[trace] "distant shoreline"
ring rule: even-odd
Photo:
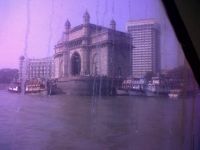
[[[7,83],[0,83],[0,90],[4,90],[8,89],[9,84]]]

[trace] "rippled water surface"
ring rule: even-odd
[[[185,139],[184,134],[188,134],[187,138],[190,138],[189,134],[191,129],[192,109],[192,99],[189,100],[185,102],[181,99],[173,100],[166,98],[129,97],[102,97],[66,96],[62,95],[56,96],[49,96],[23,95],[7,93],[6,91],[0,91],[0,150],[84,150],[162,150],[179,150],[183,149],[183,145]]]

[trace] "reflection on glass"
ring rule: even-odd
[[[78,0],[70,1],[60,0],[56,1],[52,0],[48,2],[44,1],[21,0],[20,2],[12,1],[0,1],[1,12],[0,17],[4,20],[0,27],[0,50],[0,68],[0,116],[2,123],[0,127],[0,148],[5,149],[60,149],[112,149],[157,150],[164,149],[168,150],[199,149],[199,144],[199,92],[197,84],[172,27],[161,2],[157,0],[130,0],[108,1],[90,0],[82,1]]]

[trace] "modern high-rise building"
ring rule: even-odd
[[[135,77],[142,77],[148,72],[159,73],[161,64],[160,63],[160,28],[158,23],[153,19],[150,19],[146,20],[140,20],[128,21],[127,26],[127,30],[131,35],[132,46],[131,67],[132,76]]]

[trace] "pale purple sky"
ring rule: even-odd
[[[162,68],[173,68],[180,61],[180,46],[175,36],[172,28],[167,18],[163,7],[160,0],[30,0],[30,30],[27,42],[27,53],[29,57],[39,58],[47,56],[49,47],[51,55],[54,53],[53,47],[57,42],[59,40],[64,29],[64,24],[67,18],[69,19],[73,27],[82,23],[82,16],[86,9],[87,9],[90,14],[92,23],[109,27],[109,23],[112,18],[116,20],[118,30],[125,31],[125,26],[128,20],[156,18],[161,25],[161,64]],[[0,0],[0,16],[1,20],[0,27],[0,68],[10,67],[11,68],[18,68],[19,56],[24,54],[23,50],[25,46],[25,38],[27,19],[27,0]]]

